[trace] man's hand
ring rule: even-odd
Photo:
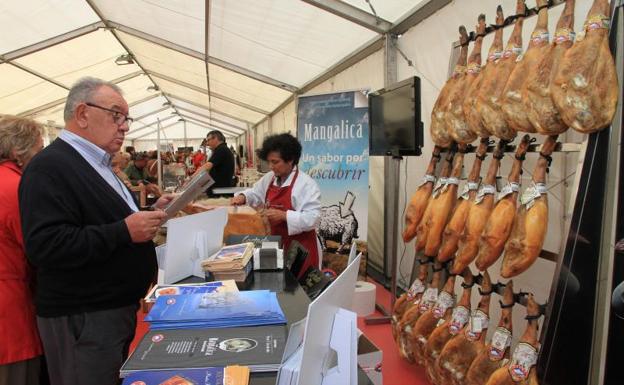
[[[142,211],[136,212],[125,218],[125,222],[132,240],[135,243],[139,243],[148,241],[154,238],[160,226],[166,218],[166,212],[159,210],[154,211]]]
[[[235,206],[244,205],[246,202],[246,197],[244,194],[240,194],[236,196],[232,198],[231,197],[230,204]]]
[[[164,194],[157,200],[153,206],[158,209],[163,209],[177,196],[174,194]]]
[[[286,222],[287,218],[287,212],[282,210],[271,208],[267,209],[266,209],[264,213],[271,224],[274,225],[278,224],[282,222]]]

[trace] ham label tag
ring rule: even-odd
[[[546,185],[543,183],[537,183],[533,182],[532,185],[527,188],[523,193],[521,197],[521,203],[527,207],[529,210],[533,205],[536,199],[542,195],[547,193]]]
[[[435,318],[439,318],[443,317],[447,309],[454,307],[454,299],[452,295],[444,291],[443,290],[438,297],[437,301],[433,310],[433,314]]]
[[[436,301],[438,296],[438,289],[436,288],[428,288],[424,293],[421,299],[419,306],[419,311],[421,314],[425,312],[431,308]]]
[[[537,363],[538,353],[536,348],[529,344],[521,341],[516,347],[512,356],[512,358],[508,368],[510,374],[513,380],[517,382],[525,380],[528,376],[531,368]]]
[[[497,198],[497,200],[501,200],[502,199],[513,192],[518,192],[520,188],[520,184],[513,182],[508,182],[501,190]]]
[[[436,177],[433,175],[428,174],[424,175],[420,182],[418,186],[419,187],[429,182],[434,183],[436,182]]]
[[[506,349],[511,345],[512,337],[512,333],[508,329],[501,327],[497,327],[496,331],[492,337],[491,343],[491,347],[489,353],[489,357],[491,361],[498,361],[502,359],[504,355]]]
[[[407,299],[408,301],[412,301],[415,297],[416,295],[425,291],[425,286],[423,282],[419,279],[417,278],[412,284],[409,289],[407,293]]]
[[[444,177],[442,177],[437,180],[435,185],[433,189],[432,195],[435,199],[440,192],[440,189],[447,184],[446,183],[446,182],[448,178]]]
[[[496,187],[492,185],[482,185],[477,194],[475,198],[475,204],[479,204],[482,203],[483,199],[484,199],[485,195],[491,194],[495,194],[496,192]]]
[[[462,191],[460,195],[460,199],[463,199],[468,200],[470,191],[473,191],[478,189],[479,185],[479,183],[475,182],[468,182],[464,184]]]
[[[487,329],[489,325],[489,318],[487,314],[480,310],[475,310],[472,314],[470,320],[469,328],[467,329],[466,336],[469,340],[473,341],[478,339],[483,331]]]
[[[576,35],[576,33],[570,29],[566,28],[560,28],[555,32],[554,43],[556,44],[560,44],[564,42],[569,41],[574,42]]]
[[[463,306],[456,306],[453,310],[451,321],[449,325],[449,331],[451,335],[456,335],[464,326],[468,322],[469,318],[470,310]]]

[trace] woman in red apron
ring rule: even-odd
[[[310,266],[319,267],[320,249],[315,229],[320,219],[320,191],[317,183],[306,174],[300,171],[297,166],[301,153],[301,146],[297,139],[289,134],[280,134],[267,137],[258,151],[260,159],[267,161],[271,170],[251,188],[234,197],[231,202],[234,206],[247,204],[253,207],[266,207],[265,213],[271,226],[271,235],[281,235],[283,243],[283,249],[287,250],[292,241],[296,240],[308,250],[308,257],[297,275],[302,276]]]

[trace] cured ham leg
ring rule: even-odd
[[[490,132],[483,126],[481,115],[478,111],[476,105],[478,95],[485,80],[490,78],[494,72],[497,63],[502,56],[503,50],[503,29],[499,28],[495,32],[494,40],[489,50],[486,64],[482,67],[474,80],[468,89],[462,106],[468,128],[477,135],[483,138],[490,137]],[[504,21],[504,17],[501,5],[497,6],[497,14],[496,21],[497,25],[502,26]]]
[[[479,184],[481,166],[486,154],[489,138],[482,138],[476,153],[475,159],[466,184],[453,211],[452,215],[443,233],[442,244],[438,253],[437,259],[441,262],[446,262],[452,258],[457,250],[460,237],[464,229],[471,203],[475,198]]]
[[[464,385],[466,374],[472,362],[481,351],[485,350],[485,340],[489,323],[489,318],[490,296],[492,292],[492,285],[489,275],[486,270],[483,275],[480,292],[482,296],[477,309],[473,311],[470,318],[470,322],[445,345],[439,357],[437,364],[437,368],[443,385],[460,384]]]
[[[417,363],[424,364],[424,356],[426,343],[430,335],[442,319],[446,321],[450,320],[451,313],[455,303],[454,286],[456,277],[452,275],[448,278],[442,291],[438,296],[437,300],[434,306],[422,314],[413,326],[411,334],[409,338],[413,349],[414,357]]]
[[[479,251],[476,260],[476,266],[480,271],[484,271],[493,264],[499,258],[510,235],[513,225],[516,212],[518,193],[520,186],[520,177],[522,169],[522,164],[527,150],[530,143],[530,139],[529,135],[525,135],[517,147],[512,168],[508,177],[508,184],[504,187],[499,195],[498,200],[488,220],[479,242]]]
[[[405,312],[399,323],[398,327],[400,331],[400,344],[404,357],[410,362],[414,362],[414,348],[411,341],[411,337],[415,324],[421,315],[425,313],[435,305],[438,297],[438,291],[440,283],[440,277],[442,269],[441,265],[438,265],[434,268],[432,280],[425,291],[421,296],[417,304],[416,303]],[[425,270],[428,266],[423,264],[421,267],[425,266]]]
[[[540,316],[539,308],[532,295],[533,294],[529,294],[527,305],[527,320],[528,324],[513,353],[509,364],[496,370],[490,377],[485,385],[536,385],[538,384],[535,366],[538,356],[538,319]]]
[[[564,122],[569,126],[582,133],[592,133],[600,130],[610,125],[616,110],[619,89],[614,60],[609,48],[609,28],[610,6],[608,0],[594,0],[584,25],[585,37],[574,44],[565,54],[559,66],[553,83],[551,87],[552,97]]]
[[[518,60],[505,86],[502,96],[502,109],[509,127],[516,132],[520,131],[534,133],[536,130],[528,119],[527,113],[527,109],[522,99],[523,90],[528,79],[538,70],[537,66],[549,47],[548,16],[548,0],[537,0],[538,14],[538,19],[530,40],[527,51]]]
[[[522,51],[522,31],[524,16],[519,16],[516,20],[513,30],[502,58],[497,62],[493,72],[481,85],[476,104],[477,110],[481,115],[484,126],[491,134],[508,141],[513,139],[516,135],[516,131],[509,126],[502,111],[502,102],[503,92],[508,79],[516,64],[516,60]],[[525,15],[526,7],[523,0],[517,0],[516,15]]]
[[[428,201],[426,209],[420,222],[416,229],[416,241],[415,248],[417,253],[425,249],[427,242],[431,219],[433,215],[433,202],[435,197],[436,197],[446,184],[451,172],[451,168],[454,156],[455,156],[455,148],[452,148],[448,153],[442,166],[442,170],[440,171],[440,175],[433,188],[431,196]]]
[[[399,325],[402,318],[406,311],[413,306],[417,305],[425,290],[428,267],[425,260],[421,260],[420,262],[418,276],[411,285],[409,289],[396,300],[393,308],[393,312],[391,320],[393,337],[395,342],[399,343],[400,330]]]
[[[561,134],[569,128],[563,121],[552,100],[551,87],[559,65],[565,53],[573,44],[575,35],[573,30],[574,22],[574,12],[575,0],[567,0],[557,25],[553,42],[549,45],[534,71],[528,78],[522,97],[526,110],[528,119],[537,132],[544,135],[550,135]]]
[[[451,136],[457,143],[466,144],[473,142],[477,138],[477,134],[470,130],[467,125],[465,116],[463,112],[463,102],[471,85],[477,77],[480,71],[482,42],[486,27],[485,22],[485,15],[481,14],[478,19],[478,24],[476,28],[477,36],[472,52],[469,58],[465,75],[459,78],[456,85],[451,92],[448,98],[448,105],[445,119],[447,126],[447,130]]]
[[[459,28],[461,48],[459,57],[452,76],[447,81],[440,92],[432,111],[431,118],[430,132],[433,142],[440,147],[447,148],[452,145],[452,138],[448,132],[445,119],[448,109],[449,98],[459,79],[465,76],[466,67],[468,52],[468,35],[465,27],[463,25]]]
[[[471,364],[466,376],[465,385],[484,385],[494,371],[501,367],[507,360],[510,354],[509,349],[512,339],[512,312],[514,304],[513,286],[513,282],[509,281],[506,285],[501,303],[501,317],[491,341],[478,354]]]
[[[404,242],[410,242],[416,235],[416,229],[422,218],[432,191],[436,180],[435,173],[435,169],[440,157],[441,148],[439,146],[435,146],[426,173],[421,182],[417,190],[412,196],[406,210],[405,219],[405,229],[402,235]]]
[[[464,326],[469,320],[471,305],[471,298],[472,288],[474,284],[474,278],[469,268],[466,268],[463,274],[463,281],[462,285],[463,289],[462,295],[457,305],[453,310],[449,321],[439,324],[432,332],[427,341],[425,348],[425,363],[427,376],[430,381],[435,384],[439,384],[438,372],[436,367],[436,363],[442,349],[450,339],[462,330]]]
[[[494,206],[494,195],[496,191],[495,185],[496,175],[498,171],[503,154],[505,142],[501,140],[496,148],[489,166],[488,172],[475,198],[471,203],[464,231],[460,238],[459,247],[453,265],[451,269],[451,273],[456,274],[463,271],[477,256],[480,237]]]
[[[556,145],[556,136],[549,136],[543,145],[532,178],[534,184],[523,192],[521,199],[521,205],[518,210],[509,240],[505,246],[505,252],[501,269],[501,275],[505,278],[511,278],[523,272],[531,266],[541,252],[546,235],[548,224],[548,203],[545,182],[546,173],[550,157]]]
[[[425,225],[428,227],[427,232],[427,238],[424,250],[424,255],[428,257],[436,257],[441,244],[443,231],[448,221],[453,208],[457,201],[457,191],[463,165],[464,156],[466,149],[466,145],[460,144],[458,152],[454,155],[452,171],[449,178],[447,178],[445,185],[432,195],[431,210],[430,215]]]

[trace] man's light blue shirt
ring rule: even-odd
[[[58,137],[73,147],[98,173],[118,194],[128,205],[135,213],[139,210],[129,191],[123,183],[114,172],[111,166],[111,156],[99,147],[89,141],[70,131],[63,129]]]

